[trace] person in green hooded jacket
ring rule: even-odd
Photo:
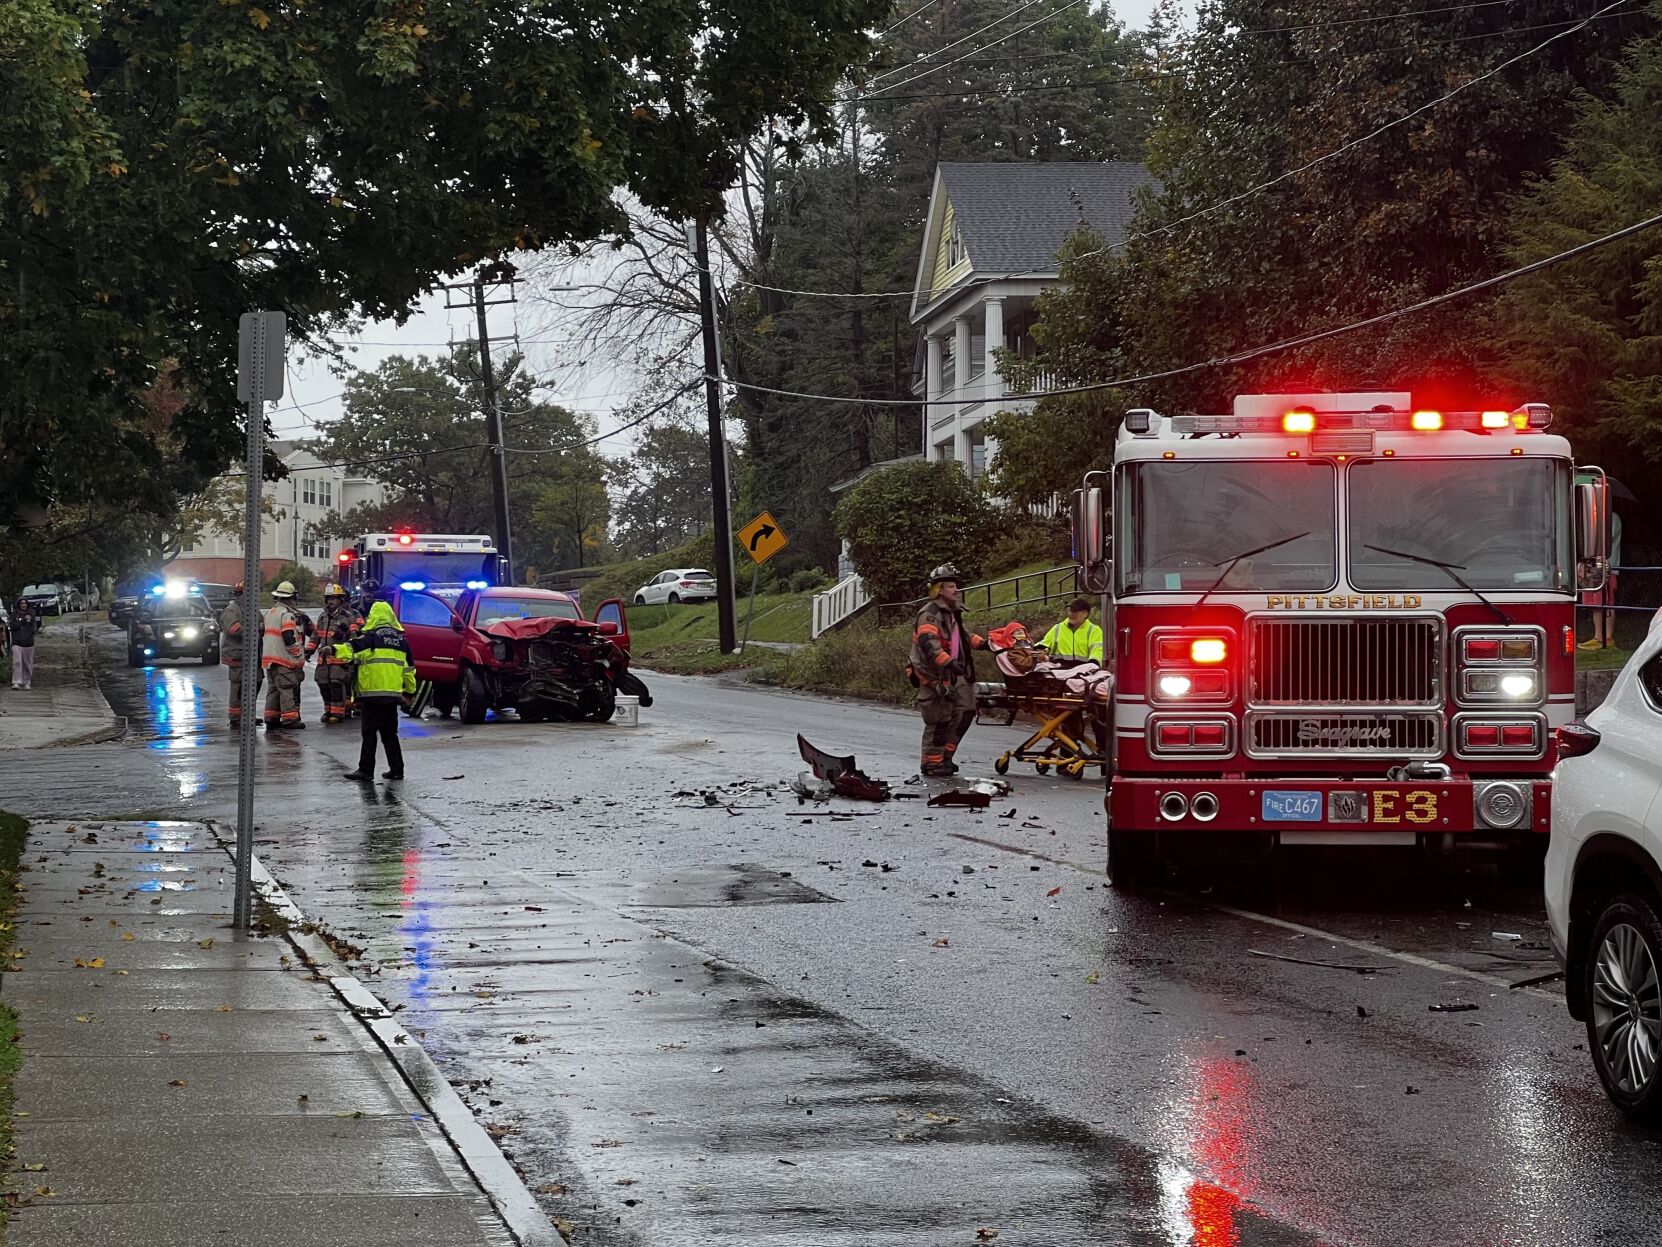
[[[338,660],[352,663],[356,669],[357,698],[361,713],[362,742],[358,767],[344,778],[369,782],[374,776],[377,737],[384,750],[389,768],[382,776],[389,780],[402,780],[404,772],[402,752],[398,737],[398,714],[401,703],[406,705],[415,692],[416,680],[411,651],[400,623],[388,601],[373,601],[363,628],[353,639],[333,647]]]

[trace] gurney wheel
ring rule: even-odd
[[[1077,781],[1083,778],[1083,768],[1081,764],[1075,763],[1061,768],[1062,772],[1069,778]]]
[[[1010,761],[1010,754],[1004,754],[994,761],[994,769],[997,774],[1002,776],[1008,772]]]
[[[1035,768],[1038,775],[1048,775],[1050,768],[1050,764],[1045,762],[1035,762]]]

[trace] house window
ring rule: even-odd
[[[956,266],[965,256],[961,235],[955,223],[948,229],[947,244],[948,269]]]
[[[984,441],[978,441],[971,444],[970,474],[972,478],[978,478],[985,473],[987,464],[987,448]]]
[[[327,509],[332,509],[333,503],[332,482],[327,480],[320,480],[317,484],[318,499],[319,505]]]
[[[317,501],[315,481],[307,477],[302,483],[302,501],[308,505],[315,505]]]

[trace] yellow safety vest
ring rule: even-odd
[[[1053,626],[1046,634],[1041,643],[1052,657],[1102,661],[1104,654],[1104,635],[1100,626],[1088,619],[1076,630],[1065,618]]]

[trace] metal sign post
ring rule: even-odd
[[[739,646],[739,653],[747,648],[754,611],[760,567],[788,545],[788,541],[771,512],[765,511],[740,529],[736,536],[740,544],[749,554],[753,561],[753,576],[743,638]]]
[[[252,925],[251,867],[254,832],[254,778],[258,693],[263,629],[261,625],[261,500],[263,472],[265,402],[282,398],[284,386],[284,341],[287,317],[280,312],[243,313],[239,321],[238,400],[246,404],[247,439],[245,488],[244,581],[242,616],[241,714],[239,725],[239,762],[233,927],[245,931]]]

